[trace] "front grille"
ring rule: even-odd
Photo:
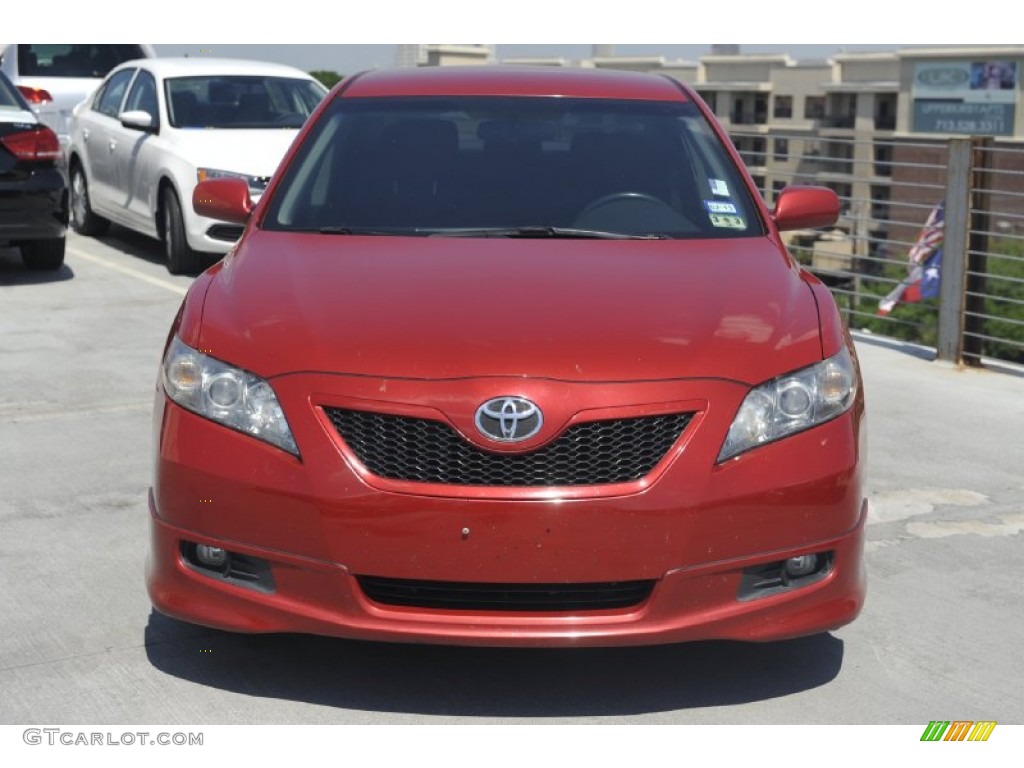
[[[638,605],[648,598],[655,584],[655,580],[568,584],[506,584],[450,582],[394,579],[358,575],[357,580],[365,595],[371,600],[380,604],[433,609],[492,611],[541,611],[554,612],[620,609]]]
[[[466,441],[449,425],[440,421],[326,407],[327,414],[343,439],[369,471],[378,476],[396,480],[455,485],[493,486],[569,486],[619,483],[636,480],[647,474],[661,459],[678,438],[692,417],[691,413],[674,414],[581,423],[570,427],[552,443],[525,454],[504,454],[485,451]]]

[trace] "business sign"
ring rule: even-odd
[[[913,101],[912,127],[915,132],[975,135],[1013,135],[1018,89],[1018,61],[934,61],[915,64],[911,93]]]

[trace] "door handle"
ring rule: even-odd
[[[114,152],[116,148],[117,144],[117,142],[113,140],[112,139],[109,143],[109,150],[110,152]]]

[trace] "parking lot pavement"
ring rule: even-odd
[[[1023,626],[1019,607],[1024,517],[1024,378],[1012,374],[953,370],[867,336],[859,341],[869,408],[869,488],[872,504],[867,550],[870,596],[858,621],[836,633],[777,644],[704,643],[643,649],[514,650],[385,645],[300,636],[241,637],[185,625],[152,613],[143,586],[152,409],[159,353],[189,279],[166,273],[157,243],[116,230],[102,241],[70,235],[66,267],[55,275],[28,274],[11,251],[0,252],[0,687],[0,723],[397,723],[430,722],[831,723],[926,723],[935,718],[1024,722],[1023,673],[1014,659]]]

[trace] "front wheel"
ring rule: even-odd
[[[197,273],[202,270],[203,260],[203,255],[193,250],[188,244],[180,205],[177,195],[169,189],[165,193],[162,207],[164,219],[164,243],[168,270],[173,274]]]
[[[72,227],[77,233],[88,236],[96,236],[104,234],[109,228],[110,222],[94,213],[91,208],[88,189],[88,185],[83,168],[76,161],[71,170],[71,219]]]
[[[26,267],[31,270],[48,271],[58,270],[63,264],[65,257],[65,237],[22,242],[20,247],[22,260]]]

